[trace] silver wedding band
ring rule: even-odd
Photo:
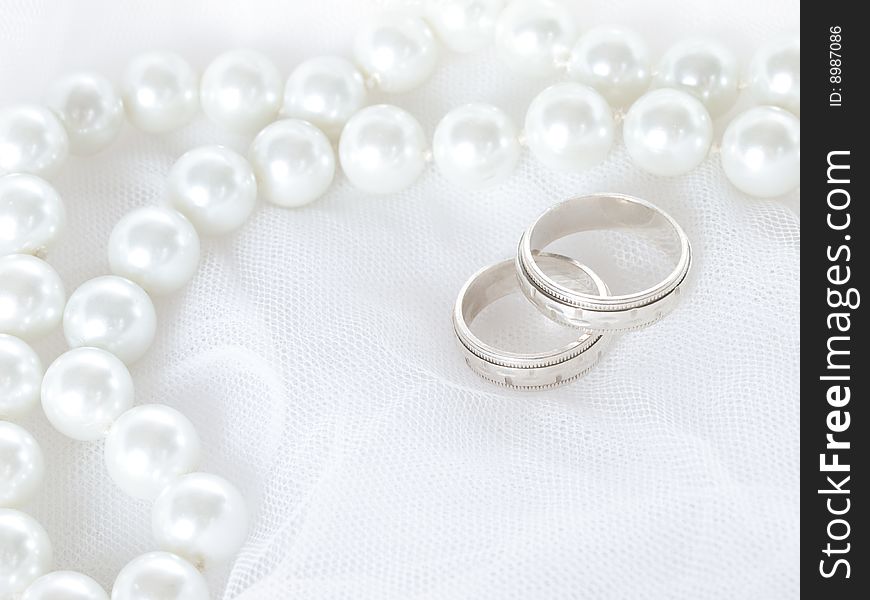
[[[468,280],[460,291],[453,311],[453,325],[468,366],[479,375],[493,383],[523,390],[539,390],[557,386],[581,377],[594,366],[610,342],[610,337],[597,334],[583,333],[574,341],[558,349],[537,353],[517,353],[499,349],[482,341],[471,330],[470,325],[481,311],[494,302],[512,293],[519,293],[513,259],[509,259],[481,269]],[[568,277],[583,274],[599,294],[607,295],[607,286],[594,272],[573,260],[556,254],[542,253],[537,257],[550,271]]]
[[[625,331],[638,329],[651,325],[673,310],[681,293],[681,287],[691,267],[691,247],[687,236],[677,222],[663,211],[645,200],[622,194],[595,194],[572,198],[548,209],[525,231],[519,243],[516,264],[521,289],[526,296],[542,313],[559,323],[592,332]],[[648,288],[627,294],[611,295],[576,291],[558,283],[543,270],[537,258],[539,252],[557,240],[575,233],[598,230],[637,230],[662,226],[671,230],[678,243],[679,251],[675,267],[663,280]]]
[[[545,211],[521,236],[516,257],[482,269],[472,276],[461,289],[454,308],[453,319],[454,330],[467,363],[475,373],[496,384],[523,390],[547,389],[578,379],[595,366],[617,333],[644,328],[656,322],[672,311],[678,302],[692,265],[691,245],[681,226],[670,216],[650,202],[624,194],[601,193],[571,198]],[[645,229],[666,231],[672,242],[675,266],[661,281],[642,290],[613,295],[604,280],[588,266],[577,260],[545,251],[550,244],[575,233],[602,230],[636,231]],[[477,315],[488,305],[518,289],[543,315],[560,324],[581,330],[580,338],[561,348],[543,353],[518,353],[501,350],[485,343],[472,333],[470,326]]]

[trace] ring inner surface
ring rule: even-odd
[[[522,295],[517,283],[514,260],[506,260],[481,271],[468,287],[461,303],[462,316],[476,344],[504,355],[517,356],[549,355],[576,350],[578,344],[589,342],[589,335],[578,336],[576,331],[556,324],[542,317]],[[544,252],[538,258],[558,281],[578,291],[593,293],[606,292],[606,286],[586,267],[568,258]],[[493,306],[501,300],[514,295],[515,303]],[[520,323],[529,320],[528,332]],[[542,348],[542,351],[530,350],[530,346],[534,348]],[[523,351],[513,350],[522,347]],[[557,351],[551,349],[558,346]]]
[[[559,287],[591,298],[602,299],[646,293],[670,277],[675,277],[685,250],[683,242],[673,222],[661,212],[643,203],[619,196],[600,195],[573,199],[555,206],[540,218],[531,232],[529,246],[533,253],[539,253],[544,249],[577,259],[607,282],[609,289],[609,296],[575,289],[560,282],[550,270],[550,266],[535,256],[535,263],[542,272]]]

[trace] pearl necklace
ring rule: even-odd
[[[622,122],[626,148],[640,169],[662,177],[685,174],[705,159],[713,142],[712,118],[730,110],[740,91],[737,62],[727,49],[709,40],[682,42],[669,49],[654,72],[644,40],[629,30],[605,27],[578,36],[571,13],[562,5],[539,0],[444,0],[428,2],[425,16],[383,14],[361,28],[354,42],[354,63],[338,57],[317,57],[298,65],[286,82],[268,58],[252,51],[228,51],[209,64],[201,79],[184,59],[171,53],[148,53],[130,61],[118,91],[102,76],[83,72],[63,78],[50,89],[45,106],[25,105],[0,110],[0,399],[0,419],[22,416],[40,401],[50,423],[64,435],[87,442],[105,438],[105,462],[111,478],[129,495],[153,500],[152,527],[160,551],[139,556],[122,569],[111,592],[114,600],[132,598],[136,590],[170,582],[178,598],[197,600],[209,596],[200,568],[233,558],[248,534],[247,506],[240,492],[224,478],[196,471],[200,454],[199,438],[188,418],[162,404],[133,406],[133,383],[127,367],[146,353],[157,330],[152,296],[173,293],[191,280],[199,260],[199,235],[221,235],[240,228],[252,213],[258,196],[281,206],[300,207],[320,197],[332,183],[337,162],[331,141],[338,140],[338,159],[348,180],[365,193],[390,194],[414,184],[431,157],[448,180],[472,189],[497,184],[511,175],[525,146],[545,165],[557,171],[576,172],[604,161],[612,147],[621,107],[630,106]],[[59,194],[45,179],[59,170],[69,153],[88,156],[109,146],[127,121],[146,133],[168,132],[189,124],[201,107],[208,117],[228,130],[256,134],[247,159],[221,146],[198,147],[179,158],[168,175],[168,206],[134,209],[119,221],[108,239],[110,275],[88,280],[67,298],[59,276],[41,257],[63,229],[66,214]],[[769,43],[753,57],[746,86],[757,105],[732,119],[722,138],[721,159],[726,176],[741,192],[762,197],[780,196],[799,185],[799,40]],[[44,475],[44,460],[37,441],[19,425],[0,420],[0,556],[13,558],[0,567],[0,596],[22,593],[25,600],[45,599],[62,590],[90,600],[109,598],[97,583],[81,573],[50,572],[52,549],[46,532],[31,516],[14,509],[34,496]],[[452,51],[479,50],[492,38],[507,63],[524,74],[569,77],[543,91],[530,103],[522,134],[502,109],[480,103],[450,111],[436,127],[430,154],[422,127],[412,115],[393,105],[364,106],[370,87],[397,94],[420,86],[437,66],[438,37]],[[61,323],[70,348],[45,369],[27,342],[53,330]]]

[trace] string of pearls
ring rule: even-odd
[[[383,14],[362,27],[353,42],[354,63],[339,57],[315,57],[297,66],[285,82],[269,58],[253,51],[235,50],[217,57],[199,77],[189,63],[173,53],[153,52],[131,60],[118,88],[99,74],[77,72],[53,84],[43,105],[21,105],[0,110],[0,419],[19,418],[40,403],[49,422],[64,435],[83,441],[105,440],[105,462],[111,478],[131,496],[153,500],[153,532],[160,551],[139,556],[122,569],[112,589],[112,600],[126,600],[168,584],[178,598],[197,600],[209,596],[199,568],[233,557],[247,537],[248,519],[244,498],[232,484],[215,475],[196,472],[201,450],[194,426],[181,413],[161,404],[133,406],[134,386],[127,367],[143,356],[153,342],[157,321],[151,297],[177,292],[193,277],[199,261],[201,235],[224,235],[244,225],[260,197],[280,206],[301,207],[322,195],[333,182],[337,160],[349,181],[365,193],[390,194],[414,184],[431,156],[445,178],[472,189],[497,184],[512,174],[525,144],[540,162],[559,171],[579,171],[604,161],[613,145],[620,108],[629,106],[622,125],[627,150],[641,169],[663,177],[685,174],[706,158],[713,141],[712,119],[733,107],[741,87],[737,62],[730,50],[708,39],[682,42],[669,49],[653,71],[649,50],[639,35],[621,28],[597,28],[579,36],[572,15],[562,4],[539,0],[443,0],[428,2],[425,15]],[[126,122],[147,133],[169,132],[190,124],[201,108],[208,118],[232,131],[255,134],[247,158],[219,145],[196,148],[180,157],[169,172],[166,203],[131,211],[116,224],[107,242],[111,274],[85,281],[68,298],[58,274],[41,258],[63,230],[66,212],[59,194],[47,180],[61,168],[68,154],[91,155],[110,146]],[[799,185],[799,40],[791,39],[767,44],[753,57],[745,86],[757,105],[731,120],[721,142],[721,160],[726,176],[738,189],[761,198],[781,195]],[[51,570],[53,548],[43,527],[19,508],[35,495],[44,476],[44,457],[35,439],[19,425],[3,420],[0,431],[0,597],[23,593],[24,600],[47,600],[62,591],[82,600],[107,599],[105,591],[85,574]],[[451,110],[435,128],[431,153],[422,127],[412,115],[394,105],[365,106],[370,88],[399,93],[421,86],[438,64],[439,41],[453,51],[469,53],[494,41],[505,62],[522,73],[568,78],[542,91],[529,105],[522,133],[505,112],[493,105],[471,104]],[[45,369],[28,343],[61,325],[70,349]]]

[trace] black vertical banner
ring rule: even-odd
[[[802,120],[803,146],[801,188],[802,241],[801,466],[801,586],[806,598],[870,598],[870,533],[866,532],[870,479],[865,450],[870,442],[870,396],[870,350],[864,304],[865,283],[870,266],[866,253],[870,228],[867,191],[870,172],[866,151],[868,98],[863,80],[870,65],[870,45],[864,19],[859,14],[862,2],[804,3],[802,18]]]

